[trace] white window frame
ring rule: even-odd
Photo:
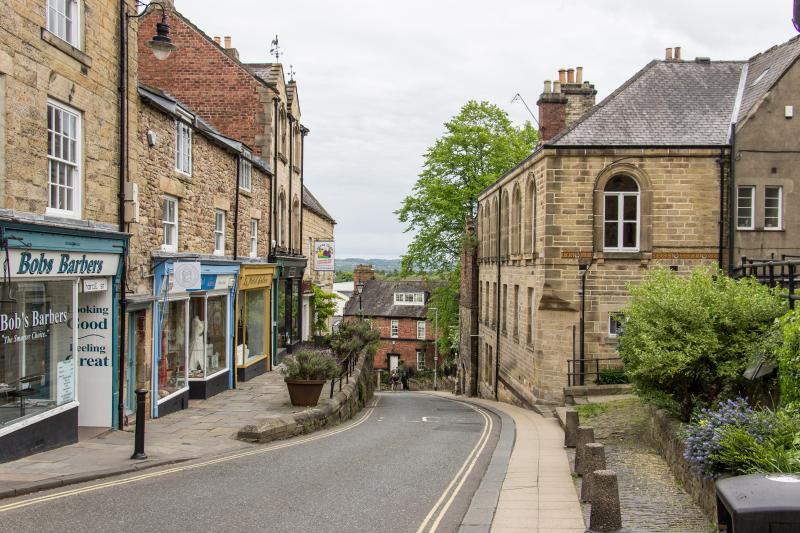
[[[243,153],[240,159],[240,174],[239,185],[241,189],[251,193],[252,190],[252,164],[251,160],[252,156],[251,152],[247,150],[243,150]]]
[[[81,27],[81,6],[77,0],[47,0],[45,16],[45,24],[48,31],[57,37],[66,42],[75,48],[80,49]],[[62,12],[58,4],[63,4],[64,11]],[[67,11],[68,7],[70,12],[68,17]]]
[[[82,188],[82,114],[77,110],[48,98],[47,104],[48,124],[48,174],[47,178],[48,186],[48,206],[45,214],[70,218],[81,218]],[[72,209],[65,209],[53,206],[53,186],[57,189],[56,195],[63,189],[72,195]],[[72,170],[72,182],[69,186],[64,184],[51,182],[53,166],[57,168]],[[63,131],[64,117],[74,120],[74,131]],[[60,114],[62,129],[57,131],[52,129],[56,112]],[[74,143],[71,149],[67,149],[66,158],[63,150],[65,138],[68,146],[70,142]],[[62,149],[61,153],[56,156],[55,149],[57,137]]]
[[[190,176],[192,175],[192,129],[189,124],[181,120],[176,120],[176,143],[175,160],[176,170],[181,173]]]
[[[764,191],[764,231],[779,231],[783,229],[783,186],[765,186]],[[778,202],[777,207],[777,214],[773,217],[767,215],[767,209],[774,209],[767,206],[768,194],[769,190],[777,190],[778,193],[777,198]],[[767,219],[777,218],[777,226],[767,226]]]
[[[426,340],[426,320],[418,320],[416,326],[416,334],[417,340]]]
[[[226,220],[225,211],[217,209],[215,213],[214,249],[214,255],[225,255],[225,224]]]
[[[425,350],[419,349],[417,350],[416,351],[416,366],[417,370],[424,370],[426,369],[425,360],[425,354],[426,354]],[[419,363],[421,362],[422,364]]]
[[[165,194],[162,199],[162,250],[170,252],[177,252],[179,239],[179,199]],[[167,243],[167,232],[170,225],[174,231],[174,242],[170,244]],[[168,220],[167,218],[169,210],[167,208],[168,204],[174,204],[174,220]]]
[[[258,219],[250,219],[250,247],[249,254],[251,258],[257,257],[258,230]]]
[[[399,338],[399,320],[393,319],[391,320],[390,321],[390,337],[393,338]]]
[[[641,219],[641,200],[640,190],[635,192],[621,191],[604,192],[603,197],[603,250],[613,252],[638,252],[640,247]],[[623,244],[624,224],[633,222],[624,218],[624,202],[626,197],[634,197],[636,201],[636,209],[635,232],[636,242],[634,247],[625,247]],[[605,245],[606,224],[609,222],[606,215],[606,199],[610,197],[616,198],[618,214],[616,219],[611,221],[617,223],[617,240],[618,246],[614,247],[609,247]]]
[[[754,230],[755,226],[755,210],[756,190],[755,186],[747,185],[743,185],[741,186],[737,186],[736,207],[736,224],[737,230]],[[741,204],[743,197],[741,193],[745,190],[749,190],[750,194],[749,198],[750,202],[749,211],[749,225],[741,225],[740,222],[741,214],[742,209],[748,209],[748,207],[743,207]]]
[[[411,306],[416,305],[425,305],[425,292],[416,292],[412,293],[408,292],[398,292],[394,294],[394,305],[407,305]]]

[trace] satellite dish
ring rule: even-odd
[[[201,270],[201,266],[199,262],[177,262],[174,267],[174,286],[176,289],[187,290],[197,290],[201,289],[201,283],[202,279]]]

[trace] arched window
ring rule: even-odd
[[[491,237],[490,239],[491,249],[489,253],[490,257],[497,259],[498,229],[498,202],[496,197],[492,204],[490,227]]]
[[[300,214],[300,204],[298,199],[295,195],[292,206],[292,242],[293,249],[299,251],[301,247],[300,243],[301,241]]]
[[[519,187],[515,185],[512,197],[512,209],[511,232],[511,253],[516,255],[520,253],[521,251],[520,233],[522,221],[522,201]]]
[[[286,148],[287,142],[288,127],[287,126],[287,117],[284,109],[282,108],[280,111],[280,141],[281,153],[285,155],[287,154]]]
[[[603,227],[603,249],[609,251],[638,251],[640,238],[640,191],[639,186],[635,179],[627,175],[621,174],[613,177],[607,182],[603,191],[604,198]]]
[[[503,259],[508,255],[509,247],[509,234],[508,229],[509,223],[509,196],[507,191],[504,191],[502,196],[501,205],[500,237],[501,239],[500,243],[501,247],[500,254]]]
[[[285,219],[286,203],[285,196],[282,191],[279,196],[278,207],[277,239],[276,240],[279,246],[285,246],[286,242],[285,233]]]
[[[534,230],[536,222],[535,217],[535,182],[531,180],[527,184],[526,201],[525,232],[524,233],[524,253],[531,253],[535,250],[535,245],[534,241],[535,237],[535,232]]]

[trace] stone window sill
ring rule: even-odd
[[[89,69],[92,65],[92,58],[85,53],[55,35],[45,28],[41,28],[41,39],[53,46],[74,59]]]
[[[243,196],[250,198],[253,196],[252,190],[248,190],[241,187],[239,187],[239,193]]]
[[[651,254],[648,252],[624,252],[602,251],[595,254],[595,259],[612,260],[647,260],[651,259]]]

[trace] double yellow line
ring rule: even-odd
[[[432,533],[436,531],[440,523],[474,467],[487,444],[493,427],[493,419],[481,409],[469,403],[454,400],[450,400],[469,407],[480,414],[484,420],[484,427],[480,438],[457,473],[418,528],[417,533]],[[437,395],[438,398],[444,398]]]
[[[364,423],[373,413],[379,400],[377,396],[375,400],[360,419],[353,423],[343,427],[311,436],[294,439],[280,443],[200,462],[180,466],[138,475],[123,479],[105,482],[37,497],[0,506],[0,513],[6,512],[50,501],[104,489],[191,470],[230,461],[241,458],[270,452],[330,437],[350,430]]]

